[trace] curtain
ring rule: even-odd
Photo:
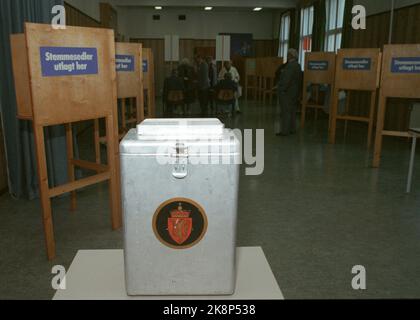
[[[326,5],[325,0],[319,0],[314,3],[314,11],[313,32],[312,52],[324,51],[324,47],[326,27]]]
[[[17,109],[12,69],[11,64],[10,34],[17,33],[23,33],[24,27],[24,22],[50,23],[52,18],[51,10],[54,5],[63,5],[63,0],[0,0],[0,75],[0,103],[3,120],[5,141],[8,158],[9,180],[9,191],[13,197],[35,199],[38,195],[38,184],[32,123],[28,121],[16,120]],[[51,187],[67,182],[67,171],[65,131],[63,125],[45,128],[46,146],[46,151],[48,163],[49,182]]]
[[[345,2],[345,6],[343,24],[343,28],[342,43],[341,47],[344,48],[349,48],[351,47],[352,35],[352,26],[351,24],[353,16],[352,11],[354,1],[352,0],[346,0]]]
[[[299,50],[300,36],[300,15],[301,17],[300,7],[298,7],[295,9],[290,10],[291,23],[290,26],[289,44],[289,48],[293,48],[294,49]]]

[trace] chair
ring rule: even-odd
[[[235,94],[234,90],[230,89],[222,89],[217,92],[216,103],[216,107],[218,111],[218,105],[230,105],[231,107],[231,111],[232,115],[234,115],[235,103],[236,102],[235,98]]]
[[[169,114],[173,114],[173,108],[182,105],[185,113],[185,103],[184,92],[181,90],[169,90],[168,92],[166,104],[166,109],[172,108],[171,109],[171,110],[165,110],[165,113],[168,114],[168,111],[170,111]]]

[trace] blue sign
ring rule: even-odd
[[[317,71],[327,71],[329,66],[329,65],[328,61],[308,61],[308,70]]]
[[[147,60],[143,60],[143,73],[147,73],[148,71],[148,62]]]
[[[343,61],[343,69],[346,70],[363,71],[367,71],[371,70],[372,62],[371,58],[344,58]]]
[[[135,57],[131,55],[116,55],[116,70],[119,72],[133,72],[135,71],[135,67],[134,63]]]
[[[40,50],[41,63],[42,75],[45,77],[63,76],[86,75],[98,74],[98,56],[96,48],[57,47],[41,47]]]
[[[394,73],[403,73],[407,74],[414,73],[420,73],[420,57],[401,57],[399,58],[394,58],[392,59],[391,68],[391,72]]]

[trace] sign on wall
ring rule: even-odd
[[[408,74],[412,73],[417,74],[415,73],[420,73],[420,57],[396,57],[398,58],[393,58],[391,64],[391,72],[394,73],[403,73]]]
[[[220,35],[216,37],[216,60],[219,61],[227,61],[231,60],[231,37],[228,35]]]
[[[165,61],[168,62],[174,62],[179,61],[179,36],[177,35],[166,35],[165,38]]]
[[[82,75],[87,75],[98,74],[98,56],[96,48],[58,47],[40,47],[40,54],[42,74],[43,77],[63,76]]]
[[[116,55],[116,70],[119,72],[134,72],[135,70],[135,57],[132,55]]]
[[[315,71],[324,71],[328,70],[329,64],[329,62],[327,61],[308,61],[308,70]]]
[[[371,70],[372,63],[372,59],[370,58],[344,58],[343,61],[343,69],[346,70],[356,70],[361,71],[365,70],[366,71]]]

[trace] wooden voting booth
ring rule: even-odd
[[[420,44],[415,44],[411,45],[384,45],[381,85],[379,96],[379,101],[376,133],[376,137],[374,153],[373,167],[379,167],[381,158],[383,136],[411,137],[408,132],[392,131],[384,130],[384,125],[387,99],[392,97],[395,98],[420,99]]]
[[[156,116],[155,88],[154,66],[154,62],[153,53],[151,48],[143,48],[143,85],[145,93],[144,95],[145,99],[145,107],[147,111],[146,118],[155,118]]]
[[[380,49],[343,49],[338,52],[336,63],[335,85],[332,97],[333,100],[331,113],[329,141],[334,145],[336,141],[336,136],[337,120],[352,121],[363,122],[368,124],[368,147],[371,146],[374,121],[376,100],[376,92],[379,86],[381,59],[381,54]],[[371,96],[369,112],[368,116],[352,116],[348,114],[350,97],[350,91],[369,91]],[[346,113],[342,115],[338,115],[339,92],[342,90],[347,90]]]
[[[251,91],[254,98],[255,100],[257,96],[257,92],[259,85],[258,86],[257,66],[257,59],[255,58],[247,58],[245,61],[245,99],[248,100],[249,94],[250,90]]]
[[[25,35],[11,35],[13,65],[19,118],[33,121],[41,204],[48,259],[55,258],[55,246],[51,205],[51,198],[71,192],[71,208],[76,209],[76,190],[84,187],[109,180],[112,229],[121,228],[121,207],[119,173],[119,156],[116,107],[116,82],[114,34],[112,30],[72,27],[68,27],[64,30],[55,30],[49,25],[25,23]],[[100,118],[106,118],[108,150],[108,164],[104,165],[80,160],[74,158],[72,123]],[[48,179],[45,146],[44,127],[64,124],[66,128],[69,183],[56,187],[50,187]],[[98,174],[79,180],[75,180],[75,167],[91,170]]]
[[[128,131],[129,126],[136,125],[142,122],[145,118],[144,111],[144,100],[142,62],[142,45],[135,43],[115,43],[116,54],[115,61],[117,76],[117,96],[121,104],[121,122],[119,138],[122,139],[123,135]],[[100,164],[100,142],[106,142],[106,137],[100,137],[100,129],[98,118],[94,123],[96,162]]]
[[[303,97],[301,121],[301,127],[304,128],[306,119],[306,112],[308,108],[315,109],[315,118],[317,118],[318,110],[323,109],[325,105],[320,102],[319,91],[320,85],[329,85],[332,94],[334,84],[335,74],[336,54],[329,52],[307,52],[305,59],[304,81],[303,90]],[[314,89],[315,94],[312,104],[308,100],[308,88]],[[332,99],[330,99],[330,106],[332,102]]]
[[[267,95],[269,96],[270,100],[270,104],[272,104],[274,93],[275,93],[273,89],[275,86],[275,75],[276,71],[284,62],[283,58],[279,57],[267,57],[263,58],[257,58],[257,74],[259,77],[259,100],[265,104]]]

